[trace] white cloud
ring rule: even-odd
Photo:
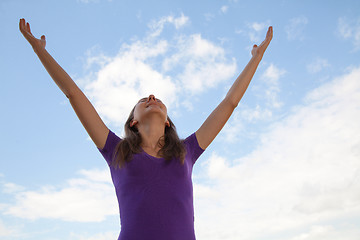
[[[79,83],[82,84],[86,94],[94,104],[99,113],[104,119],[105,122],[112,122],[119,126],[125,122],[132,108],[141,97],[147,96],[152,93],[157,97],[161,99],[166,103],[168,107],[173,103],[176,90],[175,85],[169,76],[164,75],[153,67],[149,61],[149,59],[158,57],[166,52],[169,44],[164,40],[152,44],[145,41],[137,41],[129,45],[124,44],[118,54],[102,65],[98,71],[92,72],[83,79],[80,79]],[[98,60],[102,63],[104,58],[101,54]],[[97,57],[91,57],[92,60]]]
[[[234,58],[230,61],[226,59],[224,50],[213,43],[201,37],[199,33],[178,39],[176,53],[165,59],[163,66],[167,72],[177,66],[183,69],[176,77],[184,88],[191,93],[198,93],[208,88],[216,86],[218,83],[228,79],[234,75],[236,70],[236,63]]]
[[[46,186],[39,190],[35,191],[22,191],[14,194],[15,200],[13,204],[9,204],[3,213],[21,218],[34,220],[42,218],[60,219],[64,221],[93,222],[102,222],[107,216],[119,214],[114,188],[111,182],[111,178],[108,170],[82,170],[80,173],[81,177],[68,180],[65,186],[60,187],[52,186]]]
[[[309,21],[308,20],[305,16],[302,16],[298,17],[290,19],[289,23],[285,26],[285,31],[287,34],[288,41],[289,40],[303,40],[304,38],[304,32],[305,28]]]
[[[194,179],[207,179],[209,183],[194,182],[195,202],[195,224],[198,238],[211,240],[220,239],[290,239],[295,240],[340,239],[357,240],[359,231],[356,227],[360,217],[360,134],[360,110],[358,106],[360,99],[360,68],[355,68],[348,73],[329,82],[310,92],[306,97],[303,105],[294,107],[289,115],[269,128],[269,132],[263,134],[260,142],[255,150],[246,156],[232,161],[214,153],[202,166],[202,173]],[[293,235],[288,235],[291,229]]]
[[[355,20],[353,19],[349,20],[349,19],[345,17],[342,17],[338,19],[338,32],[342,38],[351,40],[354,46],[354,51],[356,51],[360,49],[360,19]]]
[[[328,225],[315,225],[310,228],[309,232],[300,234],[300,235],[290,239],[291,240],[330,240],[347,239],[351,240],[352,239],[357,239],[360,235],[360,231],[358,227],[353,225],[343,226],[336,226],[336,230],[334,226]]]
[[[308,72],[313,74],[316,73],[317,73],[330,66],[327,59],[319,58],[317,58],[309,64],[308,63],[307,68],[306,66]]]
[[[106,123],[111,122],[119,126],[124,123],[137,100],[152,93],[164,101],[169,110],[173,104],[179,105],[179,95],[183,96],[181,104],[188,102],[189,94],[198,93],[208,88],[214,87],[219,83],[226,80],[234,75],[236,70],[236,60],[226,58],[224,49],[197,34],[176,36],[171,39],[162,39],[160,35],[166,22],[176,27],[181,27],[189,21],[187,17],[183,15],[177,19],[171,16],[161,18],[159,21],[151,23],[151,32],[142,40],[134,41],[128,44],[123,44],[118,54],[114,57],[108,57],[101,53],[93,55],[88,52],[86,61],[89,74],[83,78],[76,81],[82,88]]]

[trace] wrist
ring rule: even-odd
[[[259,53],[258,53],[254,55],[253,54],[252,58],[255,62],[256,61],[260,62],[262,60],[263,54]]]
[[[37,45],[32,45],[33,51],[37,54],[38,54],[45,50],[45,48],[41,46]]]

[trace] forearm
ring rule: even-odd
[[[34,50],[38,57],[49,74],[54,81],[63,93],[69,98],[72,92],[78,88],[74,81],[71,78],[65,71],[56,61],[47,51],[45,48],[34,48]]]
[[[237,78],[228,92],[226,96],[227,101],[235,108],[239,103],[250,83],[262,58],[262,55],[256,55],[251,58],[249,62],[241,73]]]

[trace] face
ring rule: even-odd
[[[134,114],[134,118],[132,124],[131,122],[131,126],[135,125],[142,121],[146,120],[146,119],[154,116],[154,115],[162,119],[163,119],[164,123],[168,125],[167,116],[167,109],[160,99],[155,98],[154,94],[149,96],[150,97],[146,97],[139,100],[135,107]]]

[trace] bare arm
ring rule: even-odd
[[[108,129],[99,116],[93,106],[84,94],[78,87],[68,74],[64,70],[47,51],[45,48],[46,44],[45,35],[41,36],[41,39],[38,39],[33,36],[31,32],[29,23],[26,23],[24,19],[21,19],[19,25],[20,31],[28,41],[49,74],[60,89],[66,96],[69,100],[78,117],[96,146],[101,149],[104,147],[109,130]]]
[[[272,27],[269,27],[266,38],[259,46],[255,45],[252,50],[252,57],[247,65],[235,81],[224,99],[209,116],[202,125],[196,132],[196,136],[198,140],[199,144],[202,149],[206,149],[215,138],[228,120],[240,101],[248,87],[253,76],[262,58],[264,53],[270,42],[273,36]]]

